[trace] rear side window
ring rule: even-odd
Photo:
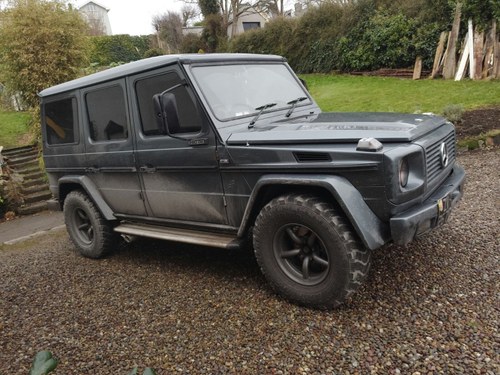
[[[126,139],[128,135],[127,129],[128,127],[127,122],[126,107],[123,89],[121,86],[112,86],[93,91],[86,94],[85,98],[88,116],[90,136],[93,141],[105,141]]]
[[[44,106],[44,121],[46,132],[46,137],[48,145],[68,144],[75,143],[76,139],[77,108],[76,99],[72,98],[65,99],[46,103]]]
[[[153,102],[153,96],[162,92],[180,83],[181,79],[175,72],[150,77],[137,81],[135,85],[142,128],[144,135],[158,135],[162,133],[158,127]],[[202,121],[195,104],[188,91],[186,86],[181,86],[171,91],[175,96],[178,109],[179,129],[170,129],[175,133],[190,133],[202,131]]]

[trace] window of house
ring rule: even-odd
[[[139,109],[142,130],[145,135],[157,135],[162,134],[160,129],[158,129],[157,117],[158,115],[155,111],[153,100],[153,96],[162,92],[180,83],[182,79],[174,72],[164,74],[150,77],[143,79],[137,81],[135,85]],[[170,91],[175,95],[178,111],[179,129],[169,129],[173,133],[192,133],[201,131],[202,127],[202,122],[196,106],[188,91],[187,86],[181,86]]]
[[[121,86],[111,86],[87,93],[85,97],[87,109],[90,135],[92,140],[97,141],[105,141],[126,139],[128,135],[127,130],[127,120],[125,99],[123,90]]]
[[[66,98],[66,99],[49,102],[44,105],[44,126],[45,124],[47,143],[50,145],[67,144],[74,143],[76,139],[77,108],[76,99],[72,98]]]
[[[260,28],[260,22],[243,22],[243,27],[244,31],[248,31],[248,30]]]

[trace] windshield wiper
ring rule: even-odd
[[[259,110],[259,112],[252,120],[248,126],[249,129],[254,127],[255,122],[257,121],[263,112],[265,110],[272,107],[276,106],[277,103],[269,103],[255,108],[255,110]]]
[[[285,117],[290,117],[290,116],[298,104],[299,103],[309,98],[305,97],[300,97],[287,103],[287,105],[292,105],[292,106],[286,114]]]

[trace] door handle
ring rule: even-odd
[[[85,172],[88,173],[99,173],[99,171],[100,171],[98,167],[92,166],[93,167],[89,167],[85,168]]]
[[[140,172],[147,173],[152,173],[156,172],[156,168],[150,165],[145,165],[147,166],[142,166],[139,168]]]

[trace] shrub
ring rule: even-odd
[[[206,47],[204,42],[201,37],[201,36],[194,34],[188,34],[183,37],[180,48],[182,53],[197,53],[201,50],[205,50]]]
[[[344,70],[375,70],[381,68],[395,68],[412,66],[416,56],[416,51],[413,38],[416,32],[416,23],[402,14],[389,15],[382,11],[377,11],[372,17],[361,23],[358,27],[345,37],[340,40],[340,67]]]
[[[146,50],[143,56],[144,58],[148,58],[151,57],[164,55],[164,51],[159,48],[154,48]]]
[[[13,1],[12,6],[1,12],[0,31],[0,72],[2,83],[8,87],[9,91],[21,95],[25,105],[30,108],[38,106],[39,100],[37,93],[46,88],[77,77],[81,67],[85,65],[86,24],[76,10],[59,1],[25,0],[27,1]]]
[[[262,53],[269,54],[277,54],[289,57],[291,50],[291,36],[296,26],[297,21],[293,19],[286,19],[281,17],[270,21],[265,28],[259,29],[254,29],[244,33],[237,37],[232,39],[229,46],[230,51],[235,52]]]
[[[108,66],[114,63],[124,63],[138,60],[142,58],[146,52],[151,49],[151,44],[148,36],[132,36],[123,34],[125,35],[95,36],[90,38],[90,45],[89,58],[91,62],[100,66]]]
[[[463,116],[464,110],[462,105],[452,104],[451,105],[447,105],[443,110],[443,116],[453,123],[457,123],[461,122]]]

